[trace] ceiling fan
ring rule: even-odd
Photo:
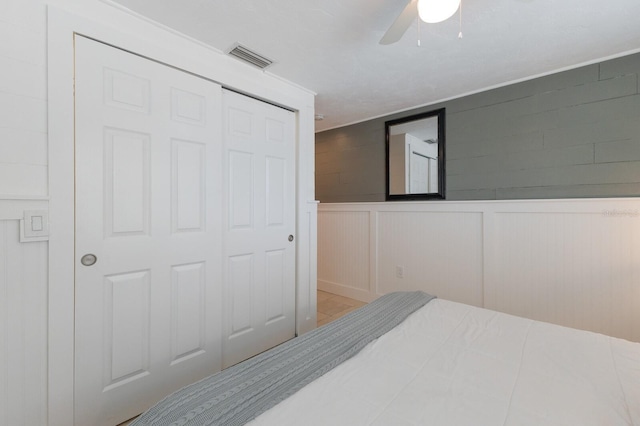
[[[407,5],[382,38],[379,43],[383,45],[387,45],[399,41],[415,19],[418,17],[425,22],[430,23],[434,23],[441,22],[451,17],[458,9],[460,5],[460,0],[410,0]]]

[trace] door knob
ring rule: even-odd
[[[288,240],[290,242],[292,242],[294,240],[294,236],[293,235],[289,235]]]
[[[81,261],[82,265],[86,266],[90,266],[94,265],[97,261],[97,257],[93,254],[84,254],[86,255],[82,256]]]

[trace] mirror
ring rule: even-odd
[[[398,200],[445,199],[445,108],[436,110],[385,122],[386,144],[386,197],[387,201]]]

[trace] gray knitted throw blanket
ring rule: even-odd
[[[395,327],[411,314],[435,297],[422,292],[395,292],[387,295],[320,328],[295,338],[256,356],[184,388],[165,398],[133,422],[131,426],[225,425],[243,425],[274,406],[306,385],[356,354],[369,343]]]

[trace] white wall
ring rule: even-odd
[[[0,425],[43,425],[47,423],[47,254],[48,246],[46,242],[18,243],[18,218],[22,217],[22,210],[33,206],[46,209],[48,191],[47,98],[46,9],[43,2],[30,0],[2,0],[0,4],[0,408]]]
[[[144,54],[222,83],[227,86],[297,110],[299,179],[297,191],[298,221],[298,259],[302,259],[297,272],[297,281],[311,284],[298,290],[298,331],[303,332],[315,326],[315,246],[311,241],[315,235],[313,132],[313,94],[221,54],[217,51],[122,9],[106,0],[1,0],[0,5],[0,425],[71,425],[73,412],[73,165],[72,30],[99,38],[104,34],[115,46],[125,44],[133,51],[140,48]],[[49,242],[18,243],[18,220],[26,209],[48,209],[51,216],[51,236]]]
[[[557,324],[593,331],[640,342],[640,199],[597,199],[513,201],[321,204],[318,213],[318,288],[368,302],[390,291],[419,289],[443,298]],[[397,276],[397,267],[403,268],[403,278]]]
[[[0,197],[14,196],[27,197],[46,197],[48,192],[47,177],[47,127],[46,56],[46,18],[45,7],[42,1],[28,0],[3,0],[0,4],[0,81]]]
[[[47,302],[47,242],[40,242],[20,244],[18,240],[18,220],[0,220],[0,421],[1,425],[46,425],[47,411],[46,381],[47,377],[47,324],[46,320]]]

